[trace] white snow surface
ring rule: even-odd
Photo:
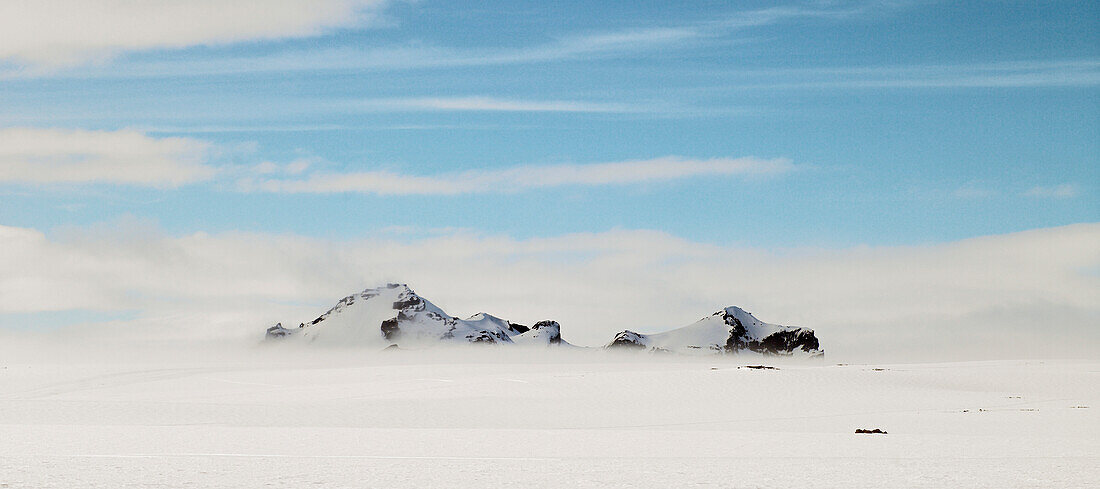
[[[459,488],[508,487],[541,488],[699,488],[1086,488],[1100,480],[1100,361],[1007,361],[941,364],[839,365],[822,362],[771,363],[779,369],[751,369],[737,356],[700,357],[619,355],[601,350],[436,349],[363,355],[360,349],[318,348],[286,343],[251,349],[91,351],[57,345],[0,343],[0,487],[9,488]],[[887,430],[887,435],[855,435],[856,428]]]
[[[391,305],[410,290],[405,287],[379,287],[348,296],[327,312],[318,318],[320,322],[302,327],[298,333],[288,337],[316,343],[340,345],[360,345],[378,348],[383,348],[391,344],[383,337],[380,326],[383,321],[395,317],[396,312]],[[424,302],[435,311],[439,309],[429,302]]]
[[[465,323],[476,329],[491,330],[508,331],[510,324],[507,320],[485,313],[478,313],[464,320]]]

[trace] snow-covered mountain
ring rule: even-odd
[[[689,354],[728,353],[754,352],[767,355],[804,356],[819,356],[824,354],[812,329],[776,325],[763,322],[739,307],[731,306],[719,311],[690,325],[662,333],[646,335],[627,330],[617,334],[607,348],[664,351]]]
[[[266,338],[383,348],[395,345],[408,348],[418,348],[441,343],[470,343],[544,345],[570,345],[561,339],[560,326],[555,321],[541,321],[531,328],[484,313],[478,313],[465,320],[450,316],[437,306],[418,295],[406,285],[390,283],[383,287],[373,288],[346,297],[322,315],[308,323],[302,323],[296,328],[284,328],[280,323],[267,330]]]
[[[294,341],[371,347],[381,349],[395,346],[403,348],[422,348],[442,343],[461,344],[478,343],[554,347],[573,347],[562,338],[560,323],[553,321],[540,321],[529,327],[485,313],[479,313],[465,319],[450,316],[437,306],[416,294],[406,284],[388,284],[345,297],[329,310],[309,323],[302,323],[296,328],[284,328],[280,323],[268,329],[265,337],[270,340]],[[812,330],[763,323],[747,312],[737,307],[728,307],[691,325],[663,333],[647,335],[625,330],[614,337],[608,348],[700,354],[740,353],[746,351],[772,355],[819,356],[822,352]]]
[[[538,322],[531,327],[530,330],[518,335],[512,337],[513,342],[518,344],[543,346],[558,345],[573,346],[562,340],[559,322],[546,320]]]

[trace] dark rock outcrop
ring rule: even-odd
[[[384,338],[391,341],[396,341],[400,334],[400,330],[398,324],[398,318],[391,318],[382,322],[380,328]]]
[[[622,349],[636,349],[638,350],[647,348],[647,344],[644,339],[644,335],[631,331],[627,330],[617,334],[613,339],[611,343],[607,345],[607,348]]]
[[[887,432],[877,428],[873,429],[856,429],[855,432],[857,434],[888,434]]]
[[[819,349],[819,343],[813,331],[804,328],[800,328],[796,330],[779,331],[768,336],[761,340],[755,351],[776,355],[800,350],[804,352],[810,352]]]

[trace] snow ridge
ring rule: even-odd
[[[752,352],[766,355],[801,356],[817,357],[824,354],[812,329],[778,325],[762,322],[750,313],[736,306],[730,306],[687,326],[662,333],[647,335],[627,330],[618,334],[606,347],[616,349],[632,349],[654,351],[666,351],[685,354],[739,353]]]
[[[532,328],[484,313],[478,313],[465,320],[451,316],[434,304],[418,295],[405,284],[390,283],[382,287],[370,288],[342,299],[325,313],[308,323],[300,323],[297,329],[286,329],[279,323],[267,330],[266,339],[273,340],[303,341],[347,345],[358,345],[384,348],[396,345],[402,348],[420,348],[442,343],[512,344],[515,338],[525,345],[569,345],[561,339],[559,326],[553,321],[542,321]]]

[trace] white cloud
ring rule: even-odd
[[[1080,192],[1078,186],[1073,184],[1062,184],[1051,186],[1036,186],[1026,191],[1024,195],[1031,197],[1045,198],[1064,199],[1076,197]]]
[[[173,237],[127,223],[48,236],[34,229],[0,228],[0,313],[69,310],[138,311],[136,320],[90,326],[99,335],[122,330],[130,334],[254,342],[268,323],[310,320],[347,293],[385,281],[404,281],[452,314],[467,316],[483,310],[521,322],[552,318],[561,321],[567,338],[582,344],[601,344],[622,328],[650,331],[686,324],[726,305],[741,305],[767,321],[814,327],[834,360],[873,359],[884,361],[1071,356],[1093,356],[1100,345],[1100,275],[1100,224],[1085,224],[978,238],[931,246],[775,251],[701,244],[653,231],[614,231],[522,240],[458,233],[417,240],[387,238],[334,241],[283,235],[234,233]]]
[[[211,178],[216,171],[206,164],[211,147],[207,142],[186,138],[154,138],[133,130],[102,131],[26,128],[0,128],[0,183],[107,183],[154,186],[173,186]]]
[[[369,19],[384,0],[136,0],[7,0],[0,3],[0,59],[9,59],[21,64],[59,66],[79,63],[92,59],[109,57],[123,51],[159,48],[180,48],[188,46],[315,36],[335,28],[355,26]]]
[[[254,55],[221,55],[209,58],[170,60],[130,60],[107,67],[85,67],[78,71],[63,72],[38,70],[0,71],[0,79],[43,76],[164,76],[292,71],[341,70],[397,70],[489,66],[548,62],[621,56],[642,51],[678,46],[701,36],[693,29],[651,29],[620,31],[563,37],[543,44],[519,48],[475,48],[461,49],[417,43],[379,47],[291,47],[271,53]]]
[[[831,8],[809,8],[801,6],[779,6],[740,12],[719,23],[730,28],[743,28],[769,25],[800,18],[813,18],[840,19],[852,16],[870,10],[870,5],[865,5],[860,7],[835,9]],[[827,3],[822,6],[828,7]]]
[[[612,58],[665,49],[678,49],[726,36],[731,33],[800,18],[842,18],[856,12],[852,10],[809,9],[794,7],[781,7],[739,12],[722,20],[670,26],[640,26],[601,32],[583,32],[549,37],[545,42],[519,47],[456,48],[429,45],[419,41],[405,45],[378,47],[293,47],[273,53],[241,56],[233,55],[202,59],[174,60],[135,60],[100,70],[86,69],[71,74],[75,76],[159,76],[283,71],[356,69],[393,70],[541,63],[572,60]],[[24,71],[0,73],[0,79],[43,75],[39,72]],[[323,4],[344,5],[358,3],[383,3],[327,0]],[[287,8],[309,1],[288,2]],[[305,16],[298,21],[308,22],[309,16]]]
[[[242,180],[241,187],[245,190],[291,193],[323,193],[354,192],[384,195],[451,195],[494,192],[511,192],[536,188],[576,185],[618,185],[670,180],[699,176],[738,175],[775,175],[791,171],[795,168],[788,159],[733,158],[691,159],[670,156],[656,159],[588,164],[567,164],[536,166],[520,166],[491,170],[480,170],[424,176],[403,174],[381,171],[346,173],[314,173],[303,179]]]
[[[416,175],[379,171],[336,173],[311,170],[317,160],[305,158],[282,164],[266,161],[246,167],[227,168],[223,172],[208,163],[217,148],[205,141],[180,137],[155,138],[134,130],[104,131],[25,128],[0,129],[0,183],[30,184],[91,183],[169,187],[211,179],[219,173],[226,178],[244,174],[237,182],[239,190],[290,193],[327,193],[354,192],[387,195],[452,195],[495,192],[513,192],[537,188],[577,185],[619,185],[671,180],[699,176],[744,175],[774,175],[792,171],[795,167],[786,159],[731,158],[689,159],[671,156],[653,159],[589,164],[568,164],[508,167],[494,170],[478,170],[430,175]],[[517,106],[500,110],[521,110]]]
[[[580,54],[602,52],[614,50],[628,50],[645,48],[681,42],[702,36],[697,27],[656,27],[654,28],[625,30],[569,36],[559,39],[557,43],[542,48],[525,51],[527,58],[537,59],[560,59]]]

